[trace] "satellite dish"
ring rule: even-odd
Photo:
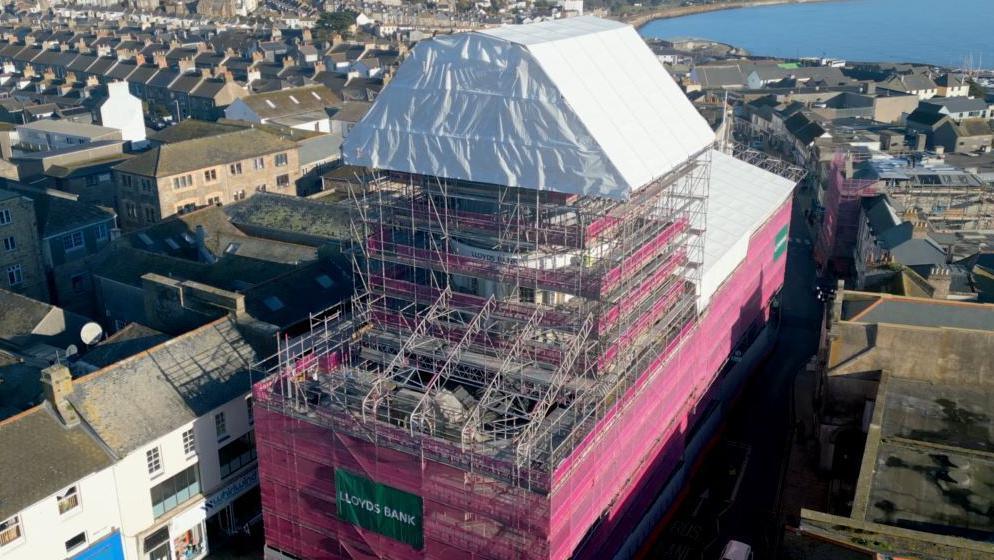
[[[78,348],[76,345],[72,344],[66,348],[65,355],[65,357],[68,358],[74,356],[78,354]]]
[[[103,334],[102,326],[94,322],[88,322],[81,328],[80,335],[81,339],[85,344],[90,345],[100,340]]]

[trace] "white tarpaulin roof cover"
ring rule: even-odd
[[[666,173],[713,142],[714,133],[631,26],[592,17],[579,17],[444,36],[420,42],[378,97],[372,108],[347,136],[342,149],[346,164],[526,188],[627,199],[630,193]]]
[[[777,210],[792,196],[795,182],[716,150],[712,150],[712,157],[704,247],[704,261],[699,292],[699,309],[706,308],[713,294],[746,258],[751,236],[774,215]]]

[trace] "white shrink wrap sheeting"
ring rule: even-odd
[[[715,141],[713,132],[631,26],[591,17],[576,18],[445,36],[419,43],[366,115],[351,131],[343,144],[343,157],[348,164],[456,179],[625,200],[631,192],[658,178]]]

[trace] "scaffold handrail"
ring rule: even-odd
[[[494,395],[501,389],[506,374],[514,363],[518,361],[524,346],[524,342],[532,337],[539,325],[543,314],[543,309],[536,308],[528,321],[518,334],[515,341],[485,390],[468,416],[461,432],[461,439],[464,447],[470,443],[475,435],[483,428],[482,422],[484,410],[489,408],[490,404],[494,399]]]
[[[495,302],[495,298],[492,294],[485,304],[473,318],[467,326],[465,332],[459,341],[449,349],[442,367],[437,370],[425,386],[423,395],[410,413],[410,420],[409,425],[413,436],[416,427],[418,431],[425,431],[427,401],[432,398],[440,384],[447,380],[455,367],[466,345],[484,326],[484,322],[488,319]],[[429,431],[433,431],[433,423],[429,423]]]
[[[410,345],[416,342],[418,334],[423,335],[426,331],[427,327],[446,306],[451,295],[451,288],[447,285],[441,292],[435,302],[424,313],[414,329],[415,336],[408,337],[390,362],[377,378],[363,399],[362,408],[363,419],[365,420],[367,411],[374,417],[380,401],[384,393],[384,387],[390,380],[394,373],[406,359],[406,354]]]
[[[568,379],[576,373],[573,369],[576,360],[585,352],[588,337],[592,331],[595,323],[594,316],[591,312],[587,317],[559,367],[552,376],[549,386],[531,412],[531,420],[518,435],[515,461],[520,466],[530,463],[531,452],[537,436],[545,418],[552,406],[557,400],[560,390]]]

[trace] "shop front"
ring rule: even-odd
[[[208,497],[203,507],[207,522],[208,537],[215,549],[219,544],[239,535],[249,535],[253,526],[261,520],[261,501],[259,491],[259,479],[257,469],[253,466],[229,482],[219,490]]]
[[[206,556],[208,550],[206,538],[205,518],[203,500],[171,518],[169,522],[147,534],[142,540],[143,557],[147,560],[198,560]]]

